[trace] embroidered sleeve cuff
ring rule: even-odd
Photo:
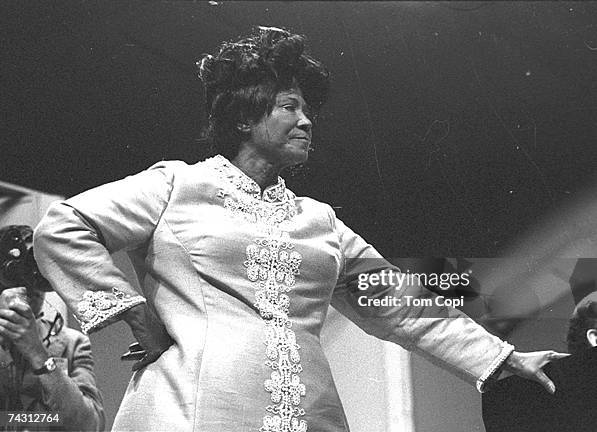
[[[477,389],[480,393],[483,393],[486,384],[489,379],[496,373],[503,363],[514,350],[514,346],[504,341],[501,352],[499,354],[484,373],[481,376],[477,381],[476,385]]]
[[[124,293],[116,288],[112,288],[112,292],[102,291],[86,291],[77,306],[77,316],[84,334],[97,330],[117,320],[118,315],[134,306],[146,302],[145,298],[139,295],[132,296]]]

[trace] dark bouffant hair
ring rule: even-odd
[[[304,52],[305,37],[278,28],[268,27],[258,27],[255,34],[235,42],[223,42],[216,55],[206,55],[198,62],[199,76],[205,87],[206,110],[209,116],[206,138],[212,149],[230,159],[237,155],[240,144],[245,137],[239,129],[239,124],[258,121],[271,113],[278,93],[282,91],[299,87],[312,115],[317,114],[327,97],[329,86],[329,72],[321,63]]]
[[[569,323],[569,327],[567,339],[569,353],[576,354],[591,347],[586,338],[586,331],[592,329],[597,329],[597,292],[593,292],[581,300],[576,307]]]

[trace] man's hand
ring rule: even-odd
[[[151,313],[145,304],[140,304],[126,311],[123,317],[130,327],[141,348],[145,351],[145,355],[140,360],[133,364],[132,370],[136,371],[157,360],[163,352],[165,352],[173,343],[164,326],[155,315]]]
[[[551,394],[555,393],[555,385],[543,371],[541,368],[551,361],[567,357],[569,354],[552,351],[544,351],[524,353],[513,351],[507,359],[505,365],[505,369],[510,372],[524,378],[536,381],[542,385]]]
[[[0,295],[0,336],[6,342],[10,342],[31,365],[34,370],[42,367],[44,362],[48,359],[48,355],[41,341],[35,316],[31,308],[27,302],[26,289],[21,287],[4,290]]]

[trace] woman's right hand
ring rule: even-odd
[[[145,351],[145,355],[139,360],[133,364],[132,370],[136,371],[157,360],[163,352],[165,352],[174,342],[167,332],[165,327],[153,313],[149,310],[145,303],[134,306],[125,312],[124,311],[123,318],[129,325],[133,334],[141,347]]]
[[[504,366],[506,371],[513,373],[523,378],[535,381],[542,385],[549,393],[554,394],[556,390],[555,383],[546,375],[542,369],[545,365],[551,361],[561,359],[569,356],[570,354],[551,351],[527,352],[521,352],[513,351],[506,360]]]

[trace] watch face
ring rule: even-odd
[[[55,361],[54,358],[49,358],[44,364],[47,370],[50,372],[55,370],[57,366]]]

